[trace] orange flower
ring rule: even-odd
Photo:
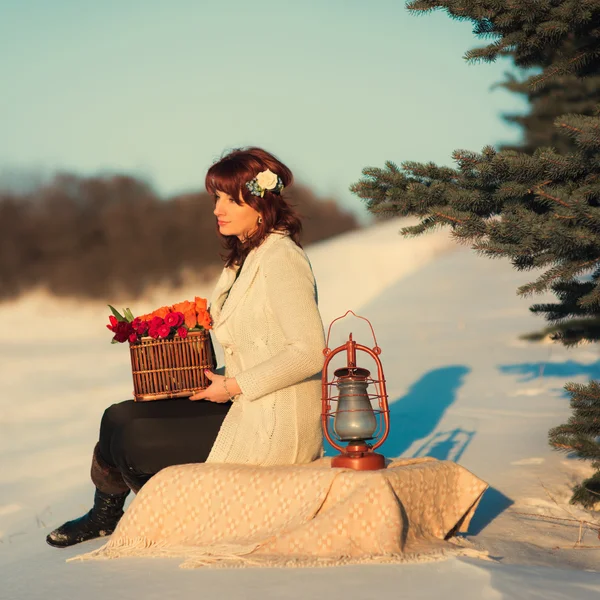
[[[185,313],[190,309],[195,307],[194,303],[186,300],[175,304],[173,306],[173,311]]]
[[[196,296],[195,299],[195,305],[197,313],[200,314],[207,310],[207,299],[201,298]]]
[[[162,308],[157,309],[151,313],[151,317],[157,316],[163,319],[167,316],[166,315],[172,312],[172,308],[167,306],[160,307]]]
[[[196,327],[197,323],[197,317],[195,309],[193,305],[183,312],[185,325],[190,329]]]
[[[212,325],[212,321],[210,313],[206,310],[202,315],[202,317],[198,316],[198,323],[205,329],[211,329]]]
[[[198,325],[205,329],[209,329],[211,325],[212,321],[209,313],[207,309],[207,299],[201,298],[195,295],[195,306],[197,314],[197,319]]]

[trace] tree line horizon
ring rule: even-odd
[[[191,276],[198,279],[212,278],[222,267],[223,248],[217,233],[212,197],[206,191],[193,191],[163,198],[142,178],[124,174],[85,176],[60,171],[49,180],[24,190],[0,189],[0,301],[13,300],[35,289],[44,289],[56,296],[116,302],[122,299],[136,299],[155,286],[163,285],[178,288]],[[293,184],[288,191],[288,199],[303,218],[302,244],[306,245],[360,228],[357,217],[329,197],[319,198],[307,185]]]

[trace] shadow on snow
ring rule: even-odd
[[[390,433],[385,443],[378,450],[389,458],[403,456],[416,441],[422,444],[413,452],[413,457],[431,456],[441,460],[458,460],[476,432],[463,430],[458,428],[447,432],[435,432],[436,428],[448,408],[456,399],[456,394],[470,370],[467,366],[456,365],[435,369],[427,373],[412,386],[406,395],[390,402]],[[325,441],[325,456],[332,456],[338,453]]]
[[[542,377],[547,378],[551,377],[560,378],[566,378],[583,375],[595,379],[600,379],[600,360],[593,363],[585,364],[570,360],[558,363],[552,362],[544,362],[526,363],[506,365],[499,365],[498,370],[504,374],[521,376],[521,381],[526,382]]]

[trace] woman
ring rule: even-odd
[[[214,198],[218,230],[228,250],[225,267],[211,297],[210,310],[213,321],[213,333],[224,349],[225,363],[224,374],[206,371],[211,385],[188,399],[136,403],[130,400],[108,407],[102,418],[99,440],[93,452],[91,476],[96,488],[93,508],[85,515],[63,525],[46,536],[50,546],[64,547],[112,533],[123,513],[125,498],[161,469],[175,464],[214,462],[268,465],[311,462],[323,453],[320,423],[320,376],[324,361],[324,331],[317,305],[317,290],[311,267],[298,239],[302,227],[299,218],[281,194],[294,181],[291,171],[274,156],[258,147],[234,150],[208,169],[205,185]]]

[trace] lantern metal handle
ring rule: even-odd
[[[348,310],[345,314],[333,320],[329,325],[325,350],[324,348],[323,353],[326,357],[331,351],[329,347],[329,342],[331,330],[332,327],[335,322],[344,318],[350,313],[351,313],[356,317],[364,320],[368,323],[372,333],[375,345],[373,348],[373,352],[378,355],[381,354],[381,348],[377,344],[376,338],[371,322],[367,318],[357,315],[352,310]]]

